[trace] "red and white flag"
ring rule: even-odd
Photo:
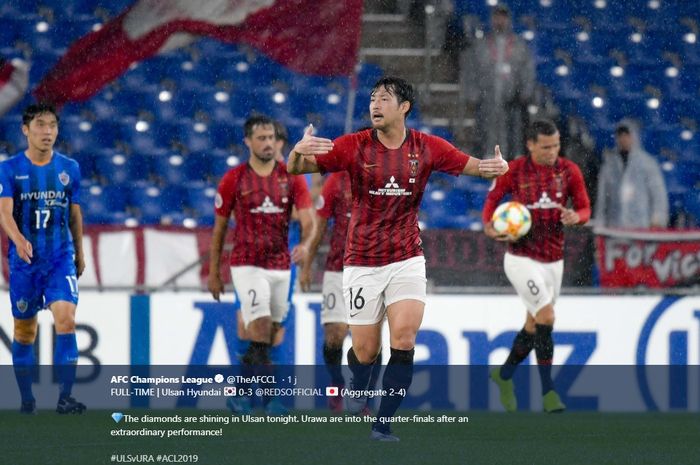
[[[68,101],[83,101],[95,94],[105,85],[125,72],[131,64],[147,58],[163,50],[175,48],[188,41],[184,34],[213,37],[226,42],[239,42],[249,44],[279,63],[301,73],[328,76],[351,74],[357,59],[363,0],[137,0],[133,5],[98,31],[90,33],[75,42],[57,64],[43,79],[34,91],[36,98],[41,101],[50,101],[59,106]]]
[[[29,67],[26,61],[18,59],[14,59],[10,62],[0,58],[0,117],[13,107],[16,103],[22,99],[28,87],[29,73]]]

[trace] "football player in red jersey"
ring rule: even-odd
[[[368,105],[373,128],[342,136],[334,141],[313,136],[310,127],[290,153],[288,167],[289,173],[348,171],[351,180],[352,206],[344,259],[343,292],[352,339],[352,346],[347,356],[352,373],[351,389],[356,396],[346,398],[349,412],[359,412],[366,403],[366,393],[372,365],[381,348],[381,330],[384,317],[388,319],[391,353],[383,379],[383,389],[393,393],[405,392],[412,382],[415,339],[422,320],[426,297],[425,262],[420,240],[417,215],[423,192],[431,172],[440,171],[456,175],[462,174],[492,178],[503,174],[509,169],[496,146],[495,158],[479,160],[463,153],[441,138],[407,128],[404,122],[414,103],[414,88],[402,78],[384,77],[374,84]],[[391,418],[399,407],[402,395],[382,396],[376,422],[372,426],[371,438],[383,441],[399,441],[390,430]]]
[[[497,240],[511,241],[504,259],[504,271],[527,309],[525,326],[517,335],[505,364],[491,372],[491,379],[499,386],[501,402],[507,411],[516,411],[517,404],[513,389],[512,377],[518,364],[523,361],[534,347],[542,385],[543,405],[545,412],[562,412],[565,408],[554,388],[551,376],[551,368],[554,346],[552,336],[554,320],[554,304],[560,292],[563,269],[564,226],[582,225],[590,219],[590,203],[580,169],[573,161],[559,157],[560,135],[554,123],[548,120],[536,120],[527,129],[527,147],[530,155],[511,160],[509,173],[494,182],[485,202],[482,218],[486,235]],[[500,201],[509,193],[512,199],[525,205],[531,211],[532,227],[528,234],[517,240],[512,240],[505,234],[500,234],[494,229],[491,218]]]
[[[275,160],[275,139],[274,122],[266,116],[252,116],[244,125],[244,141],[250,152],[249,161],[229,170],[220,182],[215,200],[216,216],[210,252],[210,267],[208,287],[216,301],[224,291],[220,271],[221,251],[231,215],[235,216],[234,245],[230,260],[232,281],[241,303],[241,314],[251,343],[241,361],[248,373],[262,370],[268,373],[270,364],[269,352],[276,333],[288,310],[288,296],[290,285],[290,262],[300,263],[306,256],[314,233],[315,221],[310,194],[303,177],[288,174],[284,163]],[[288,231],[293,205],[297,210],[302,229],[301,243],[290,252],[288,246]],[[248,414],[251,409],[250,398],[243,396],[229,397],[228,405],[236,413]],[[267,408],[271,398],[267,397],[262,400]],[[269,414],[279,414],[268,410]]]

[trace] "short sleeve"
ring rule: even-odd
[[[8,171],[9,166],[8,163],[0,163],[0,197],[13,197],[13,185],[11,181],[11,177]]]
[[[235,204],[235,196],[238,180],[238,176],[235,170],[229,170],[224,176],[220,182],[217,191],[214,204],[215,208],[215,213],[220,216],[228,218],[230,216]]]
[[[294,206],[299,210],[313,207],[313,204],[309,190],[306,183],[305,177],[301,175],[294,175],[290,178],[292,178],[293,193],[293,198]]]
[[[334,148],[326,154],[316,156],[316,162],[322,174],[339,171],[345,171],[349,170],[350,162],[352,159],[353,151],[356,149],[357,143],[355,135],[351,134],[342,136],[334,140]]]
[[[317,209],[317,213],[320,217],[328,219],[333,215],[334,207],[336,201],[338,188],[337,175],[331,175],[326,180],[323,185],[321,193],[318,200]]]
[[[435,136],[427,135],[427,141],[428,147],[432,155],[433,163],[433,170],[447,173],[456,176],[461,174],[469,160],[470,156],[462,152],[443,139]]]

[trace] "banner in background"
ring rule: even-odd
[[[125,11],[98,31],[92,32],[75,42],[57,64],[38,85],[34,93],[38,100],[48,100],[59,106],[70,101],[84,101],[127,70],[130,65],[159,53],[191,42],[192,38],[182,36],[208,36],[227,42],[239,42],[249,44],[274,60],[295,71],[307,74],[348,76],[353,72],[358,53],[363,0],[196,0],[138,0]]]
[[[597,257],[601,286],[610,288],[641,287],[657,288],[690,287],[700,284],[700,232],[695,231],[639,232],[628,232],[608,230],[599,230],[596,239]]]

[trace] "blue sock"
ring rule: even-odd
[[[76,369],[78,353],[76,337],[74,333],[62,334],[56,336],[56,341],[54,357],[54,365],[58,367],[59,390],[59,399],[65,398],[70,396],[73,384],[76,377]]]
[[[30,402],[35,400],[32,392],[33,372],[35,365],[35,357],[33,344],[23,344],[13,339],[11,351],[14,369],[15,374],[19,388],[22,402]]]

